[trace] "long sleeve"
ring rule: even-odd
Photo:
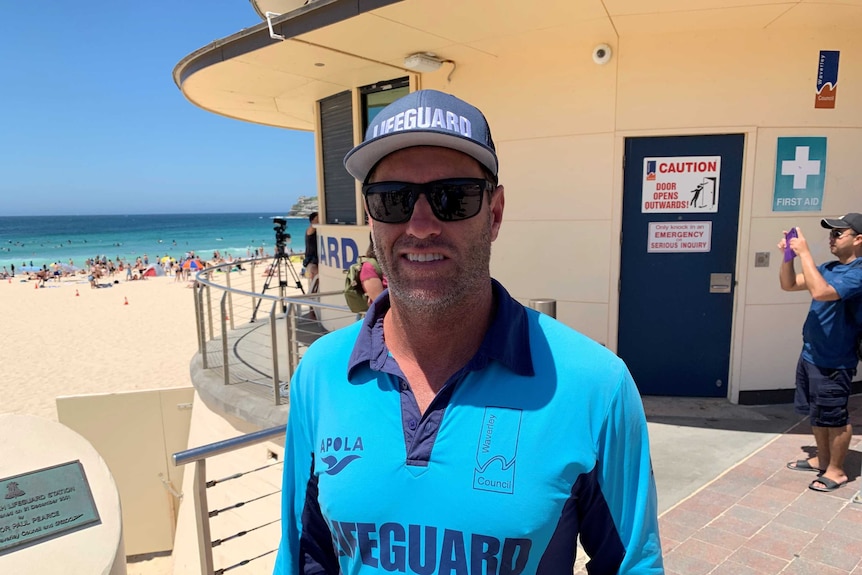
[[[599,438],[598,451],[597,480],[623,545],[625,554],[619,567],[618,575],[659,575],[664,573],[657,519],[657,492],[649,452],[648,430],[641,400],[633,380],[627,370],[623,374],[620,386],[611,403]],[[582,539],[586,552],[593,558],[591,562],[601,563],[603,558],[600,550],[588,548],[590,528],[589,517],[585,517],[582,533]]]

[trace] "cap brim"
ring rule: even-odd
[[[361,144],[354,148],[345,156],[344,163],[345,167],[350,174],[359,181],[364,182],[372,168],[384,157],[398,150],[418,146],[430,146],[447,148],[462,152],[476,159],[496,177],[498,170],[498,165],[495,153],[489,148],[481,145],[474,140],[454,134],[434,131],[412,130],[388,134]]]
[[[839,219],[831,219],[825,218],[821,220],[821,227],[829,229],[847,229],[851,228],[851,225],[843,220]]]

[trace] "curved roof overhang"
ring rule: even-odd
[[[308,34],[400,0],[317,0],[271,20],[272,32],[285,40],[271,37],[269,24],[265,22],[214,42],[187,56],[174,67],[174,81],[189,101],[202,108],[221,115],[259,124],[302,130],[314,130],[314,104],[317,100],[354,87],[410,73],[396,62],[385,62],[366,55],[349,53],[331,45],[316,44]]]
[[[486,2],[464,0],[442,4],[439,0],[315,0],[272,19],[272,31],[286,39],[272,39],[267,21],[200,48],[179,62],[173,72],[174,80],[186,98],[199,107],[221,115],[255,123],[300,130],[315,130],[314,102],[342,91],[411,73],[402,65],[405,56],[415,52],[436,52],[460,63],[480,64],[496,57],[501,42],[517,42],[530,33],[567,26],[569,33],[614,42],[625,36],[670,34],[695,30],[759,30],[794,28],[862,29],[862,0],[762,0],[756,4],[743,0],[584,0],[533,4],[522,0],[495,0],[492,12]],[[267,0],[267,6],[295,6],[297,0]]]

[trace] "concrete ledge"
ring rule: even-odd
[[[286,425],[289,408],[289,404],[275,405],[272,395],[265,396],[255,384],[245,384],[241,383],[226,385],[220,375],[216,371],[203,369],[200,353],[194,355],[190,363],[190,375],[192,383],[204,404],[212,411],[244,421],[260,429]]]

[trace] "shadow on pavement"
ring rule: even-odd
[[[648,422],[679,426],[734,431],[746,431],[764,433],[782,433],[787,431],[799,422],[802,417],[793,412],[793,404],[782,404],[759,406],[747,406],[731,404],[726,398],[695,398],[642,396],[644,407]]]

